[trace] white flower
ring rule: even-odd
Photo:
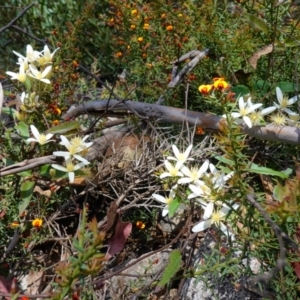
[[[20,95],[20,100],[23,105],[30,108],[35,107],[39,105],[38,98],[39,100],[39,95],[35,95],[37,94],[34,92],[29,95],[28,93],[22,92],[21,97]]]
[[[178,184],[182,184],[189,183],[199,184],[201,182],[200,180],[206,172],[208,168],[209,164],[209,160],[206,160],[200,168],[198,169],[194,167],[193,167],[190,169],[189,170],[186,166],[182,166],[180,170],[183,174],[187,176],[187,177],[180,178],[178,181]]]
[[[50,80],[46,78],[45,77],[51,72],[52,66],[48,66],[41,72],[38,70],[37,70],[35,66],[31,65],[29,65],[29,66],[31,73],[27,74],[35,79],[41,81],[47,84],[50,84]]]
[[[66,147],[68,151],[57,151],[53,152],[54,155],[59,156],[63,156],[66,160],[72,157],[74,157],[80,161],[85,163],[89,163],[88,161],[81,156],[77,154],[83,151],[92,145],[92,142],[88,143],[83,142],[90,136],[85,136],[83,139],[78,137],[73,138],[70,142],[65,136],[62,135],[60,136],[61,140],[60,144]]]
[[[9,71],[6,72],[7,75],[11,76],[11,80],[17,80],[23,83],[26,81],[27,75],[25,71],[25,67],[24,64],[20,64],[19,71],[19,73],[16,73]]]
[[[208,228],[212,225],[214,224],[218,226],[226,236],[228,236],[233,235],[223,223],[222,221],[224,220],[231,209],[231,208],[224,204],[222,208],[218,210],[213,212],[210,217],[205,219],[193,227],[192,230],[194,232],[198,232],[203,231]],[[238,208],[238,204],[232,205],[234,210]]]
[[[168,160],[173,160],[177,161],[176,165],[179,169],[186,161],[187,160],[192,160],[192,158],[188,158],[188,157],[190,154],[191,150],[193,146],[194,145],[190,145],[185,151],[186,152],[180,152],[177,147],[176,145],[172,145],[172,147],[175,157],[167,157]]]
[[[27,45],[26,50],[26,57],[25,57],[19,53],[15,51],[12,52],[17,55],[19,57],[24,60],[27,59],[28,62],[31,63],[35,62],[40,56],[40,52],[36,51],[34,51],[31,45]]]
[[[56,49],[51,53],[47,45],[45,45],[44,48],[43,52],[42,50],[42,55],[37,59],[38,63],[42,66],[43,65],[52,63],[52,60],[54,55],[57,50],[59,50],[59,48]]]
[[[21,65],[23,64],[24,65],[24,69],[26,72],[29,68],[28,58],[27,60],[27,58],[21,59],[23,58],[18,58],[18,63],[16,64]]]
[[[234,174],[234,172],[230,172],[229,174],[225,175],[225,173],[221,173],[211,162],[209,165],[210,172],[211,172],[210,176],[213,184],[213,188],[216,189],[222,188],[225,185],[226,181],[230,179]]]
[[[247,126],[250,128],[252,127],[252,123],[250,119],[247,115],[251,113],[258,108],[262,106],[262,104],[260,103],[256,104],[252,104],[251,99],[250,97],[245,103],[243,97],[240,97],[238,101],[239,105],[239,111],[238,113],[234,112],[230,114],[233,118],[237,118],[242,117]]]
[[[174,186],[173,189],[171,189],[168,197],[164,197],[158,194],[154,194],[152,195],[155,199],[156,200],[162,203],[166,204],[167,205],[163,208],[162,215],[162,216],[166,216],[169,212],[169,205],[174,199],[176,195],[175,191],[173,190],[178,187],[176,186]]]
[[[54,140],[50,140],[53,135],[54,134],[50,134],[44,135],[46,134],[40,134],[38,130],[34,125],[30,125],[31,130],[34,136],[34,138],[29,138],[28,137],[27,142],[36,142],[40,144],[41,145],[43,145],[51,141],[55,141]]]
[[[81,151],[83,151],[90,147],[91,145],[92,147],[93,142],[86,143],[85,141],[88,137],[89,139],[89,135],[85,136],[83,138],[79,137],[75,137],[71,139],[70,144],[81,149]],[[65,145],[64,144],[63,140],[62,142],[60,142],[61,145]]]
[[[162,179],[168,177],[181,177],[184,175],[179,171],[180,167],[177,166],[177,163],[175,167],[168,161],[166,159],[164,162],[166,168],[168,172],[165,172],[160,175],[160,179]]]
[[[271,113],[276,110],[276,107],[274,106],[260,110],[256,111],[254,111],[248,115],[251,121],[254,126],[260,125],[262,124],[264,120],[264,116],[265,116]]]
[[[71,159],[72,158],[68,158],[65,163],[66,165],[66,167],[64,167],[60,165],[56,164],[52,164],[51,166],[56,169],[61,171],[64,172],[68,173],[69,179],[69,180],[71,183],[74,182],[75,176],[75,171],[76,171],[85,166],[88,164],[89,164],[89,162],[85,163],[86,162],[80,162],[79,164],[75,165],[73,163]]]
[[[280,111],[284,111],[286,113],[290,115],[296,115],[298,114],[294,112],[289,109],[287,107],[297,102],[299,98],[298,94],[290,99],[289,99],[286,97],[284,97],[282,92],[280,88],[278,87],[276,87],[276,94],[279,104],[274,102],[274,106],[271,108],[276,108]]]
[[[204,198],[205,201],[198,199],[201,205],[204,210],[204,218],[208,218],[212,213],[214,209],[215,204],[220,205],[223,203],[220,201],[218,201],[218,195],[220,194],[220,190],[225,186],[226,181],[232,177],[234,173],[232,172],[227,175],[218,171],[212,163],[209,166],[211,173],[208,177],[211,180],[212,188],[203,182],[196,186],[191,184],[190,183],[189,187],[193,193],[188,196],[188,200],[193,198],[198,197]]]
[[[289,126],[298,127],[299,123],[300,115],[298,114],[294,114],[296,115],[289,115],[289,119],[287,119],[287,123]]]

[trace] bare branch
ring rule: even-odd
[[[49,156],[41,157],[23,161],[24,162],[19,163],[0,169],[0,177],[18,173],[21,172],[32,169],[39,166],[47,164],[51,164],[56,162],[56,156],[52,155]]]
[[[220,127],[221,123],[226,121],[222,118],[212,114],[197,112],[189,110],[153,104],[132,101],[104,100],[97,101],[93,101],[82,104],[63,116],[65,120],[73,118],[83,114],[100,114],[116,112],[123,112],[126,114],[134,112],[146,119],[153,119],[160,123],[164,123],[181,124],[186,121],[189,125],[196,125],[201,127],[205,130],[215,132],[220,131]],[[258,139],[297,145],[300,145],[300,129],[295,127],[286,126],[282,127],[271,125],[265,126],[255,126],[251,128],[245,127],[241,128],[243,132]]]
[[[34,3],[31,4],[24,8],[25,9],[20,12],[20,14],[9,23],[3,27],[1,28],[0,29],[0,33],[4,32],[6,30],[11,27],[11,26],[15,24],[14,23],[24,15],[27,11],[28,10],[33,6],[36,4]]]

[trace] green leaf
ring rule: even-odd
[[[217,156],[214,158],[221,162],[225,163],[225,164],[233,166],[235,164],[234,161],[228,159],[222,156]]]
[[[256,91],[260,91],[267,92],[269,91],[271,86],[270,83],[264,80],[257,80],[253,85],[253,89]]]
[[[172,218],[176,212],[179,207],[181,203],[182,202],[180,202],[178,197],[176,197],[169,205],[169,218]]]
[[[243,85],[238,85],[233,87],[232,86],[231,91],[235,93],[236,97],[237,98],[241,96],[243,96],[249,93],[250,93],[250,91],[248,87]]]
[[[262,167],[254,163],[253,162],[250,169],[247,169],[248,171],[253,173],[260,174],[268,175],[277,176],[284,179],[288,178],[288,175],[284,172],[276,171],[270,168],[264,167]]]
[[[162,287],[167,283],[169,282],[172,277],[174,277],[180,268],[182,261],[181,254],[179,250],[177,249],[175,250],[173,250],[170,254],[169,262],[165,270],[159,283],[158,282],[158,286]]]
[[[17,129],[19,133],[22,138],[25,139],[29,138],[30,134],[29,136],[29,126],[23,122],[19,122],[15,127],[16,131]]]
[[[42,166],[41,165],[39,175],[41,176],[45,176],[49,175],[49,169],[51,165],[49,164],[47,164]]]
[[[278,201],[282,202],[284,198],[288,195],[288,193],[286,189],[286,186],[282,186],[279,182],[275,187],[273,193],[273,197]]]
[[[248,22],[252,25],[264,32],[266,34],[268,34],[269,30],[267,23],[266,23],[261,19],[253,15],[246,13],[243,14],[243,15]]]
[[[12,117],[14,117],[16,112],[17,112],[14,108],[10,107],[4,107],[3,106],[2,111]]]
[[[58,125],[54,127],[53,127],[46,131],[47,135],[48,133],[57,134],[63,134],[76,130],[80,128],[80,123],[77,121],[70,121]]]
[[[285,39],[283,43],[285,47],[291,47],[300,46],[300,37],[299,35],[297,36],[289,36]]]
[[[25,210],[29,204],[30,201],[32,196],[35,184],[35,182],[27,181],[26,181],[21,184],[21,195],[22,201],[19,205],[19,215],[21,215]]]
[[[32,175],[32,171],[30,170],[27,170],[23,171],[16,174],[23,177],[28,177]]]
[[[81,253],[85,253],[86,251],[87,250],[83,248],[85,247],[80,246],[80,244],[78,240],[73,240],[73,247],[78,251]]]
[[[276,86],[278,86],[283,92],[287,93],[291,92],[295,92],[296,88],[294,83],[293,82],[281,81],[282,82],[278,82]]]

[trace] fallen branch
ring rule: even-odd
[[[18,173],[35,168],[36,167],[41,166],[47,164],[52,164],[57,162],[56,160],[56,156],[52,155],[48,156],[46,156],[22,161],[24,162],[17,163],[13,165],[8,166],[1,169],[0,170],[0,177]]]
[[[122,112],[125,114],[129,114],[136,113],[144,119],[149,120],[155,120],[159,123],[164,123],[181,124],[186,121],[189,125],[196,125],[202,127],[204,130],[216,132],[220,131],[221,123],[226,121],[224,119],[212,114],[197,112],[189,110],[165,106],[154,104],[144,103],[126,100],[122,101],[114,100],[101,100],[97,101],[91,101],[80,105],[62,117],[66,120],[74,118],[80,115],[87,114],[95,115],[100,114],[110,114],[113,112]],[[282,127],[271,125],[265,126],[255,126],[251,128],[245,127],[241,128],[243,132],[258,139],[297,145],[300,145],[300,129],[295,127],[286,126]]]

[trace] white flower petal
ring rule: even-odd
[[[198,174],[199,178],[202,177],[207,170],[209,166],[209,160],[206,160],[202,165],[198,171]]]
[[[299,95],[297,95],[291,98],[287,101],[289,106],[290,105],[291,105],[295,103],[299,100]]]
[[[62,135],[59,137],[61,138],[61,142],[58,144],[65,146],[67,148],[69,148],[70,144],[69,140],[64,136]]]
[[[278,102],[281,104],[283,99],[283,95],[281,89],[278,87],[276,87],[276,94]]]
[[[162,211],[162,216],[165,217],[169,212],[169,206],[168,205],[164,207]]]
[[[230,234],[230,232],[228,228],[221,222],[220,221],[220,225],[219,223],[221,231],[227,236],[231,235]]]
[[[287,108],[283,108],[282,110],[288,114],[291,115],[298,115],[298,114],[294,112]]]
[[[205,220],[210,218],[213,212],[214,207],[214,203],[213,202],[209,202],[206,207],[203,215],[203,219],[205,219]]]
[[[189,185],[189,187],[193,193],[199,196],[202,196],[204,193],[202,189],[201,188],[194,185]]]
[[[176,145],[172,145],[172,149],[174,154],[177,159],[178,159],[178,157],[180,154],[180,152]]]
[[[75,173],[73,172],[69,172],[68,174],[70,183],[74,182],[75,177]]]
[[[56,164],[52,164],[51,166],[56,169],[63,172],[68,172],[68,170],[64,167],[60,165]]]
[[[185,178],[181,178],[178,180],[178,184],[185,184],[193,182],[192,181],[192,179],[187,177],[183,177]]]
[[[240,111],[241,110],[245,108],[245,105],[243,97],[240,97],[238,101]]]
[[[166,198],[158,194],[153,194],[152,197],[156,198],[154,199],[162,203],[166,204]]]
[[[189,145],[185,152],[185,155],[187,159],[188,157],[189,156],[193,146],[192,144],[190,145]]]
[[[233,118],[237,118],[241,117],[241,113],[234,112],[232,113],[231,114],[232,119]]]
[[[61,156],[65,158],[70,158],[71,156],[69,152],[63,151],[56,151],[52,153],[54,154],[53,155],[61,157],[59,156]]]
[[[249,128],[252,128],[252,123],[249,117],[247,116],[243,116],[243,119],[246,124]]]
[[[277,108],[276,106],[272,106],[261,110],[260,114],[263,116],[267,115],[271,113],[277,109]]]
[[[192,230],[194,232],[200,232],[205,230],[211,226],[211,219],[206,220],[202,221],[193,227]]]
[[[76,154],[72,155],[78,160],[82,162],[86,165],[90,163],[90,162],[81,156]]]
[[[247,108],[247,112],[248,114],[252,112],[258,108],[262,106],[262,104],[260,103],[256,104],[255,104]]]
[[[34,138],[29,138],[25,141],[27,141],[27,143],[32,142],[38,142],[38,140]]]
[[[39,139],[40,134],[36,127],[34,125],[30,125],[30,128],[32,133],[37,140]]]

